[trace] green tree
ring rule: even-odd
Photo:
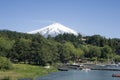
[[[83,50],[79,48],[76,48],[74,54],[74,60],[76,61],[81,58],[83,58],[84,54]]]
[[[17,59],[20,63],[22,60],[25,64],[28,58],[28,56],[30,56],[29,52],[31,43],[31,40],[22,38],[18,40],[17,40],[12,50],[13,50],[13,53],[11,53],[11,59],[14,59],[12,60]]]
[[[74,52],[75,54],[75,48],[73,44],[69,42],[67,42],[63,44],[60,55],[60,60],[63,62],[68,62],[70,60],[74,60],[74,54],[75,56]]]
[[[105,45],[106,43],[106,38],[99,35],[94,35],[89,37],[88,37],[86,42],[89,44],[96,46],[100,46],[101,47]]]
[[[106,47],[105,45],[102,49],[101,58],[107,58],[110,57],[108,58],[113,57],[112,55],[113,53],[111,47],[106,45]]]
[[[100,58],[101,54],[101,48],[96,46],[93,46],[89,45],[89,51],[86,55],[86,57],[90,58],[95,57]]]
[[[10,51],[12,48],[15,42],[14,40],[10,40],[6,38],[2,37],[0,37],[0,55],[3,56],[9,57]]]

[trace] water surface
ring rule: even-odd
[[[120,80],[120,78],[116,77],[112,77],[112,74],[115,74],[120,73],[120,71],[105,71],[95,70],[85,71],[75,70],[72,70],[68,71],[63,71],[52,73],[49,74],[49,75],[41,77],[39,77],[35,80]]]

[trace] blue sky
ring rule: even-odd
[[[90,35],[99,34],[108,38],[108,37],[113,38],[120,38],[120,0],[0,0],[0,29],[6,29],[14,31],[23,32],[27,32],[38,29],[51,24],[54,22],[58,22],[83,34]]]

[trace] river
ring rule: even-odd
[[[118,77],[112,77],[112,74],[116,74],[120,73],[120,71],[107,71],[93,70],[88,71],[74,70],[71,70],[67,71],[61,71],[53,73],[50,73],[49,75],[41,77],[36,78],[36,80],[120,80],[120,78]]]

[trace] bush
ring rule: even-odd
[[[7,70],[12,69],[12,63],[9,61],[11,60],[9,60],[5,57],[1,57],[0,55],[0,70]]]

